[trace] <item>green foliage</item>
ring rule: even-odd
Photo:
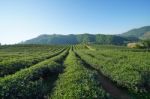
[[[146,48],[150,48],[150,39],[148,40],[142,40],[141,42],[144,46]]]
[[[59,72],[61,67],[60,65],[59,67],[59,65],[55,63],[50,61],[45,61],[47,62],[43,62],[39,64],[26,69],[22,70],[18,72],[13,75],[8,76],[0,80],[0,94],[1,92],[0,96],[4,98],[9,98],[14,99],[18,97],[22,98],[33,97],[34,97],[34,98],[39,96],[42,95],[38,92],[36,92],[41,90],[39,88],[38,90],[38,85],[43,82],[41,82],[43,78],[40,78],[45,76],[43,75],[48,75],[52,73],[50,72]]]
[[[66,56],[68,51],[68,49],[56,57],[55,60],[48,59],[35,65],[25,69],[23,69],[19,71],[12,75],[10,75],[0,79],[0,97],[1,97],[5,99],[7,98],[11,99],[15,99],[19,98],[24,99],[35,99],[44,98],[45,93],[47,93],[49,87],[45,87],[44,81],[48,78],[46,77],[53,77],[54,75],[58,75],[58,73],[62,72],[63,66],[53,61],[58,61],[62,60],[62,57]]]
[[[144,98],[149,97],[150,97],[149,91],[150,85],[149,87],[150,75],[150,69],[149,65],[150,63],[149,59],[150,57],[150,53],[148,52],[144,52],[146,50],[143,50],[143,52],[136,52],[138,50],[126,50],[121,48],[121,47],[116,49],[114,48],[108,49],[110,48],[104,47],[106,48],[98,48],[98,46],[96,51],[92,50],[76,50],[77,52],[83,60],[84,60],[89,64],[95,68],[96,68],[102,72],[102,73],[120,86],[128,88],[129,92],[132,93],[133,93],[139,97],[139,96]],[[144,94],[146,93],[147,95]]]
[[[4,57],[5,54],[6,59],[0,62],[0,77],[15,73],[15,72],[20,70],[21,69],[29,67],[42,61],[46,59],[48,59],[57,55],[64,51],[64,49],[62,49],[55,47],[55,50],[52,46],[50,50],[50,46],[45,47],[43,46],[44,47],[36,46],[37,47],[33,46],[28,47],[28,46],[22,48],[29,48],[26,51],[19,53],[18,52],[15,54],[16,56],[12,58],[8,58],[14,56],[14,54],[10,55],[11,54],[8,54],[6,50],[8,49],[12,49],[11,51],[16,50],[16,51],[20,50],[20,47],[18,46],[14,46],[13,49],[10,47],[8,45],[8,48],[4,48],[0,50],[3,51],[5,49],[6,49],[4,54],[3,52],[3,55],[0,55],[0,57]],[[38,48],[37,50],[39,51],[35,51],[36,48]],[[20,57],[20,54],[24,54],[22,55]],[[47,49],[49,50],[46,50]]]
[[[113,84],[119,88],[127,91],[133,98],[138,99],[149,99],[150,97],[150,60],[149,62],[150,56],[149,49],[130,49],[124,46],[105,45],[87,44],[82,44],[70,46],[59,46],[37,45],[26,45],[0,46],[0,72],[2,76],[0,78],[0,98],[5,99],[43,99],[47,98],[54,99],[96,99],[104,99],[113,98],[109,92],[107,88],[105,91],[102,81],[101,83],[101,77],[98,72],[93,69],[98,70],[110,80],[111,80]],[[87,33],[83,41],[91,42],[97,38],[93,37],[89,38]],[[143,41],[143,45],[149,46],[149,41]],[[110,35],[109,40],[112,40]],[[105,42],[109,43],[110,42],[106,40]],[[79,37],[81,41],[82,38]],[[105,35],[104,38],[107,38]],[[100,36],[98,38],[102,38]],[[78,55],[74,54],[77,53]]]
[[[82,98],[91,99],[95,98],[102,99],[107,99],[109,97],[105,91],[104,91],[101,86],[100,88],[100,84],[97,80],[97,73],[93,71],[91,71],[85,68],[83,63],[79,60],[71,50],[69,54],[69,55],[65,61],[64,65],[65,63],[66,68],[63,74],[59,76],[59,80],[56,82],[56,86],[53,90],[53,92],[49,98],[56,99],[78,99]]]

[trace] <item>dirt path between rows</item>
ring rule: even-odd
[[[80,56],[76,53],[76,56],[81,59],[86,68],[92,70],[97,71],[99,75],[98,79],[100,83],[104,90],[106,90],[106,92],[108,92],[113,98],[118,99],[131,99],[131,96],[126,92],[120,88],[118,87],[113,83],[112,82],[112,81],[105,76],[99,71],[101,70],[98,70],[90,65],[90,64],[87,63],[83,60],[82,60]]]

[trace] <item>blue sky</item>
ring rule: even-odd
[[[96,34],[94,33],[111,34],[116,34],[124,32],[130,29],[150,25],[150,0],[0,0],[0,43],[5,44],[11,44],[15,43],[35,37],[41,34],[74,34],[89,33]]]

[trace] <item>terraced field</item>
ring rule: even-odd
[[[78,45],[64,46],[24,45],[14,45],[12,46],[1,46],[0,49],[0,98],[3,99],[150,99],[150,55],[149,50],[135,49],[129,49],[124,47],[116,46],[110,46],[88,45]]]

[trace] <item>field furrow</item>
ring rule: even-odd
[[[98,80],[103,88],[103,89],[107,90],[105,91],[107,92],[113,97],[116,99],[131,99],[131,95],[130,97],[129,93],[118,87],[110,80],[105,76],[101,73],[101,71],[95,68],[89,64],[87,63],[85,59],[81,58],[83,56],[79,56],[76,52],[76,55],[83,63],[85,67],[91,70],[97,71],[98,75]]]
[[[105,45],[83,44],[77,45],[65,45],[61,46],[51,45],[24,45],[0,46],[0,98],[3,99],[150,99],[150,54],[148,50],[142,49],[131,49],[121,46]]]
[[[80,59],[76,57],[74,52],[71,49],[67,58],[64,63],[65,67],[66,67],[63,74],[60,75],[59,78],[56,83],[52,93],[50,94],[49,98],[52,99],[79,99],[83,98],[88,99],[106,99],[110,98],[109,94],[106,93],[102,88],[100,84],[97,79],[97,72],[95,71],[89,70],[82,65],[84,65]]]
[[[65,51],[57,56],[55,56],[56,58],[52,60],[50,59],[48,59],[33,66],[25,69],[23,69],[15,73],[16,74],[9,75],[5,77],[0,79],[0,97],[4,98],[5,99],[7,98],[12,99],[18,99],[16,98],[23,99],[43,99],[45,98],[47,93],[52,89],[49,88],[52,88],[53,84],[57,78],[58,74],[62,72],[63,68],[64,67],[60,64],[62,63],[56,63],[55,61],[59,62],[63,61],[63,60],[66,56],[68,52],[68,50],[65,50]]]
[[[26,58],[20,59],[9,61],[4,62],[0,63],[0,77],[3,77],[14,73],[20,70],[21,69],[27,68],[33,65],[38,64],[38,63],[50,58],[51,58],[58,55],[64,51],[66,49],[63,49],[59,50],[55,52],[49,54],[48,52],[47,55],[40,55],[37,57]]]
[[[149,80],[150,74],[150,66],[149,68],[150,61],[148,60],[150,57],[150,56],[149,52],[137,52],[126,50],[128,51],[123,51],[120,49],[115,49],[111,48],[111,49],[102,48],[99,50],[92,51],[90,50],[82,50],[84,49],[78,50],[76,48],[76,51],[80,57],[84,60],[94,68],[100,71],[103,75],[111,80],[114,84],[120,88],[125,90],[129,92],[128,93],[134,97],[141,99],[139,98],[141,98],[145,99],[150,98],[150,89],[149,91],[150,85],[150,78]]]

